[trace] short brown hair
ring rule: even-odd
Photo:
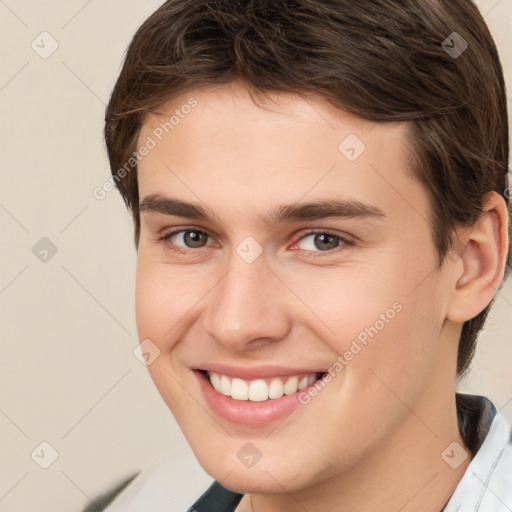
[[[507,199],[509,150],[507,104],[502,68],[494,41],[480,12],[470,0],[285,0],[169,0],[145,21],[132,39],[106,111],[105,137],[113,178],[134,219],[136,247],[140,232],[137,162],[133,157],[142,124],[146,115],[180,94],[199,86],[242,80],[253,92],[310,92],[320,94],[334,105],[362,118],[376,122],[409,121],[414,164],[412,170],[427,189],[431,205],[430,218],[433,238],[441,265],[452,247],[453,228],[462,225],[472,226],[481,212],[486,194],[495,190]],[[457,375],[465,375],[474,353],[477,338],[490,307],[490,303],[478,316],[464,323],[459,346]],[[506,274],[510,267],[510,253],[507,258]]]

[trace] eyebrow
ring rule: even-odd
[[[385,213],[378,207],[355,200],[340,199],[338,200],[323,200],[311,202],[283,204],[272,209],[263,216],[259,216],[259,220],[268,225],[273,225],[285,222],[294,222],[312,220],[320,220],[326,218],[371,218],[382,219],[386,217]],[[176,216],[215,223],[217,217],[212,211],[197,204],[163,196],[159,194],[150,194],[142,199],[139,208],[140,212],[155,213]]]

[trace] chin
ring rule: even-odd
[[[231,449],[221,449],[213,453],[196,453],[196,457],[203,469],[213,478],[231,491],[243,494],[252,493],[261,493],[270,494],[283,492],[283,488],[290,492],[295,492],[319,483],[334,475],[315,473],[310,465],[308,472],[304,471],[305,462],[294,460],[277,455],[273,457],[263,457],[251,467],[246,467],[235,457],[227,456],[220,458],[219,453],[231,454]],[[238,442],[243,446],[246,442],[240,441]],[[334,469],[331,465],[330,470]]]
[[[283,492],[283,488],[290,492],[295,492],[303,488],[309,486],[307,482],[298,481],[299,474],[290,475],[274,472],[267,473],[265,470],[253,468],[245,471],[232,471],[230,474],[227,467],[226,471],[220,472],[217,467],[214,472],[206,472],[225,487],[230,490],[242,494],[256,493],[269,494],[277,494]]]

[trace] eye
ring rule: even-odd
[[[209,236],[206,232],[196,229],[182,229],[169,232],[160,238],[161,241],[168,241],[171,249],[183,254],[187,254],[195,249],[201,249],[207,247],[205,244],[209,237]],[[184,246],[184,249],[180,248]]]
[[[338,252],[334,250],[342,246],[349,246],[354,245],[354,242],[332,232],[323,230],[325,231],[321,231],[309,232],[300,237],[300,240],[291,248],[293,249],[302,243],[302,247],[300,249],[314,254],[310,254],[307,256],[317,257],[320,255],[315,253],[329,252],[327,253]]]
[[[296,247],[305,252],[307,257],[318,257],[325,253],[331,254],[339,251],[341,247],[354,245],[354,242],[333,232],[324,230],[320,231],[309,232],[301,236],[291,249],[295,250]],[[172,231],[163,235],[160,240],[167,243],[172,251],[182,254],[189,254],[195,252],[200,249],[206,249],[214,244],[206,245],[210,236],[202,230],[191,228]]]

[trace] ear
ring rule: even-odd
[[[494,191],[485,196],[483,211],[473,226],[462,228],[456,232],[460,245],[457,261],[453,264],[455,269],[451,295],[447,311],[447,319],[457,323],[462,323],[477,316],[491,301],[500,286],[504,274],[509,242],[508,229],[509,218],[507,205],[504,199]]]

